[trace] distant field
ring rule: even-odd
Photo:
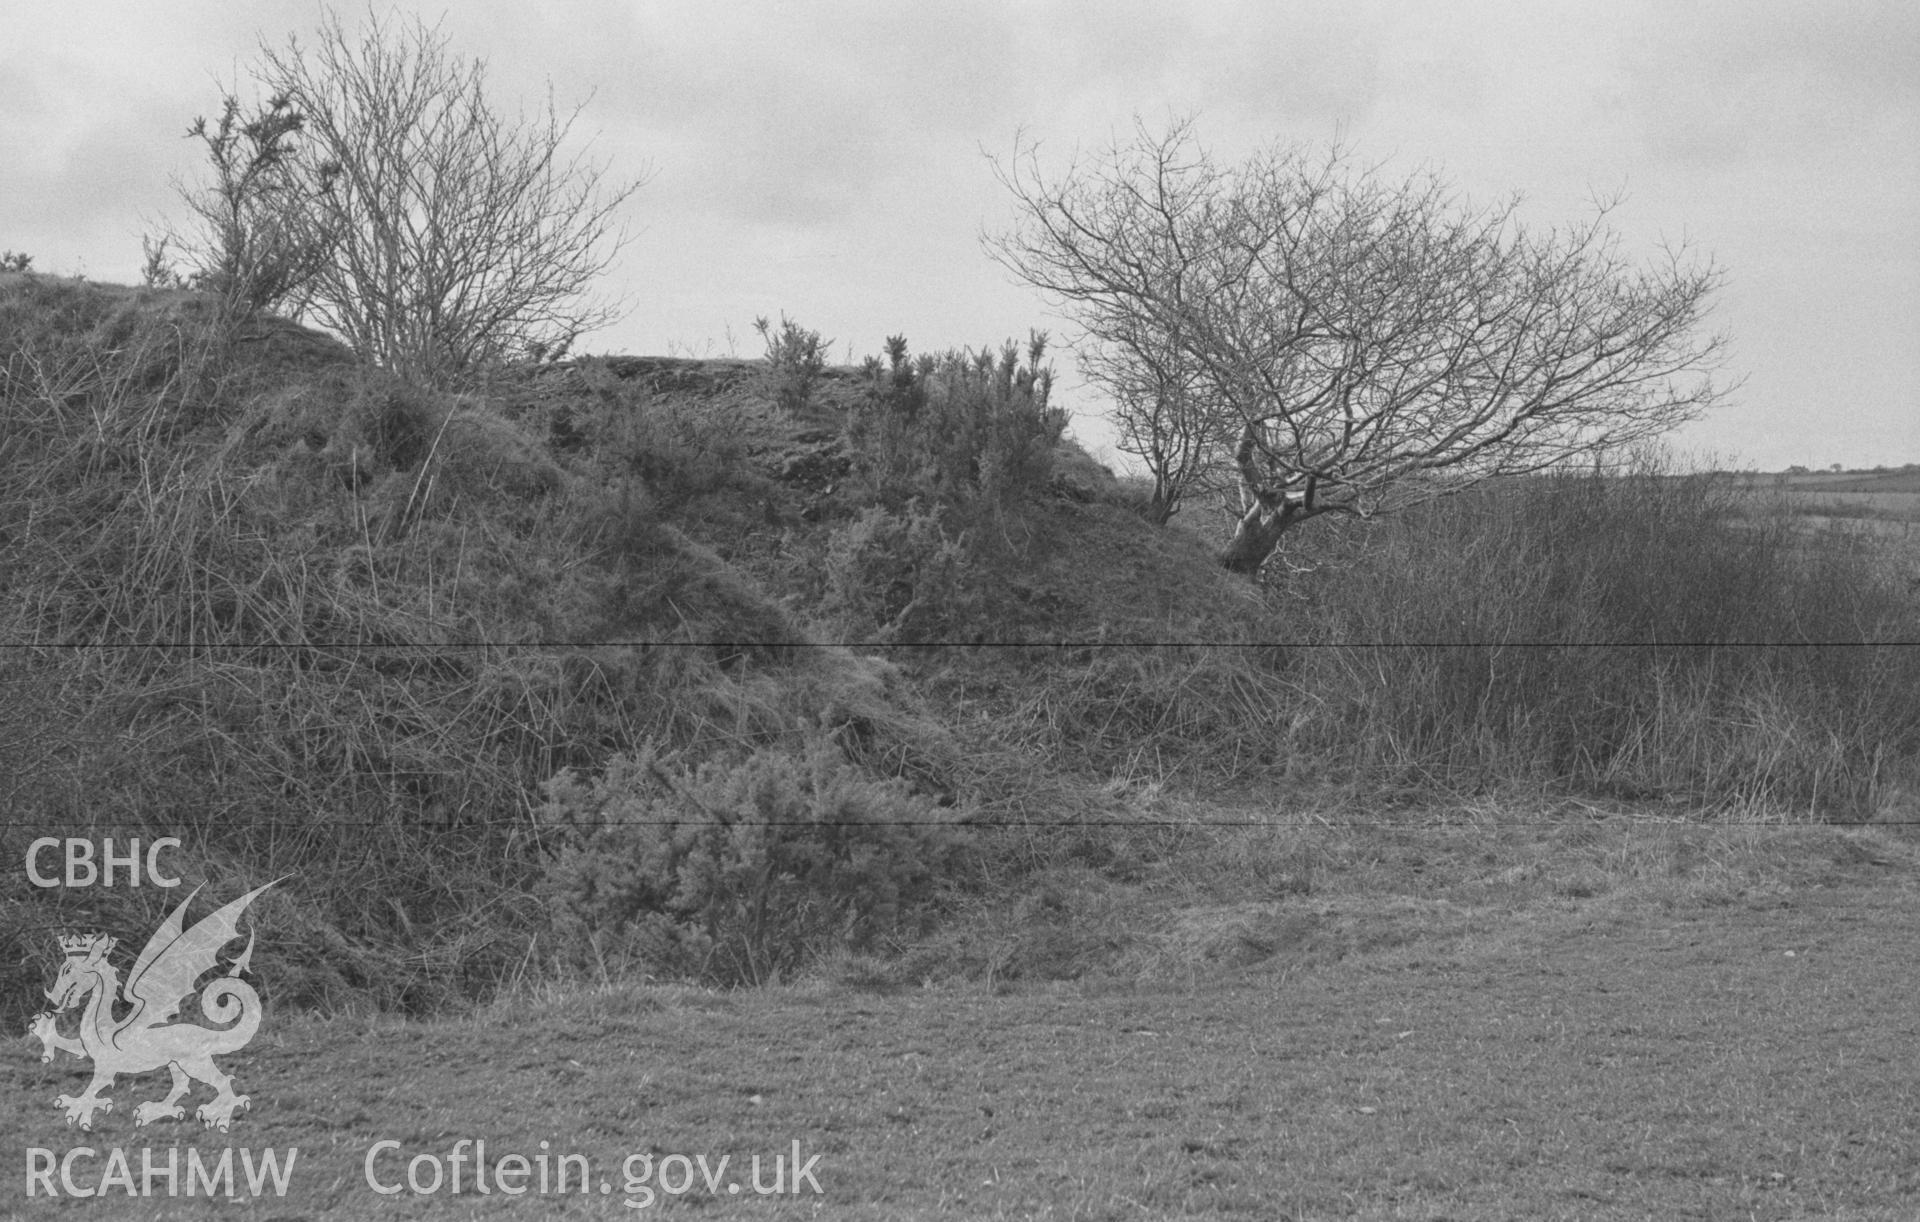
[[[1797,508],[1803,507],[1803,511],[1838,517],[1864,517],[1894,519],[1909,521],[1920,520],[1920,493],[1893,492],[1810,491],[1790,493]]]
[[[1897,543],[1908,539],[1920,544],[1920,519],[1830,511],[1823,512],[1810,509],[1798,518],[1809,531],[1842,531],[1853,535],[1870,536]]]
[[[1796,492],[1808,491],[1858,493],[1905,493],[1920,496],[1920,468],[1906,467],[1897,470],[1866,472],[1759,473],[1749,477],[1758,486],[1783,487]]]
[[[1920,521],[1920,469],[1903,468],[1898,471],[1810,471],[1806,473],[1752,473],[1739,478],[1755,498],[1784,497],[1796,513],[1850,519],[1881,519],[1885,521]]]
[[[1739,477],[1758,507],[1785,501],[1787,509],[1814,530],[1836,529],[1868,533],[1896,539],[1920,537],[1920,469],[1904,468],[1891,471],[1855,473],[1818,472],[1796,473],[1755,473]]]

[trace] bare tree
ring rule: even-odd
[[[561,115],[550,99],[534,118],[504,119],[488,103],[484,61],[457,58],[437,26],[369,15],[356,37],[329,11],[311,48],[291,38],[283,49],[263,48],[257,75],[303,119],[308,140],[299,146],[309,178],[331,175],[328,191],[314,193],[303,222],[330,242],[331,257],[309,282],[300,304],[313,319],[343,335],[363,356],[411,375],[435,381],[501,360],[562,350],[579,335],[618,318],[619,310],[586,294],[626,242],[618,211],[642,183],[608,181],[603,167],[561,152],[580,110]]]
[[[1154,482],[1148,516],[1158,524],[1170,519],[1190,492],[1217,482],[1222,469],[1219,414],[1210,410],[1201,365],[1192,356],[1182,321],[1189,293],[1202,292],[1201,272],[1189,243],[1218,174],[1210,165],[1183,158],[1169,145],[1166,157],[1151,165],[1130,151],[1115,148],[1105,163],[1083,171],[1076,164],[1063,183],[1050,189],[1039,182],[1032,156],[994,167],[998,177],[1034,213],[1033,202],[1046,198],[1072,203],[1068,226],[1057,234],[1016,233],[986,240],[990,252],[1019,275],[1067,300],[1078,333],[1072,340],[1083,375],[1111,395],[1121,450],[1142,460]],[[1110,227],[1103,238],[1075,231],[1072,220],[1082,213]],[[1085,249],[1090,240],[1106,243],[1099,255]]]
[[[1028,143],[999,172],[1019,204],[1020,221],[986,245],[1003,265],[1062,304],[1090,340],[1089,374],[1115,395],[1123,429],[1151,438],[1198,437],[1207,451],[1199,470],[1230,468],[1241,490],[1242,514],[1220,561],[1233,571],[1256,574],[1289,528],[1322,513],[1372,515],[1501,476],[1538,471],[1636,444],[1694,417],[1723,393],[1712,383],[1726,340],[1697,334],[1722,273],[1673,249],[1651,267],[1631,265],[1606,225],[1609,203],[1579,224],[1539,232],[1518,221],[1516,199],[1488,209],[1464,205],[1433,175],[1390,181],[1354,167],[1344,150],[1268,149],[1222,171],[1181,121],[1159,136],[1140,128],[1134,143],[1049,181]],[[1180,410],[1161,417],[1142,412],[1139,389],[1164,367],[1182,370]]]
[[[1172,332],[1140,325],[1140,321],[1115,318],[1100,330],[1098,340],[1089,329],[1077,347],[1080,368],[1089,381],[1105,388],[1112,397],[1114,421],[1119,427],[1118,448],[1141,459],[1154,484],[1145,515],[1156,524],[1168,522],[1192,492],[1218,482],[1221,452],[1218,415],[1208,412],[1200,369],[1182,347],[1177,326]]]

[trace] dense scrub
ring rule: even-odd
[[[1868,540],[1806,536],[1707,478],[1566,478],[1514,482],[1376,523],[1315,524],[1260,586],[1213,568],[1205,539],[1143,522],[1122,492],[1062,440],[1042,346],[910,358],[902,339],[861,370],[827,369],[796,324],[770,336],[769,363],[585,359],[509,370],[455,394],[355,365],[338,345],[278,319],[233,316],[191,292],[122,290],[11,272],[0,286],[0,849],[17,861],[33,835],[181,836],[190,875],[222,898],[288,872],[299,880],[264,897],[262,955],[282,1001],[426,1009],[518,982],[635,973],[739,982],[787,977],[834,953],[886,957],[967,896],[1061,864],[1120,874],[1173,844],[1138,792],[1336,782],[1360,795],[1550,786],[1778,817],[1859,818],[1917,779],[1920,674],[1914,604]],[[34,997],[59,930],[154,928],[176,895],[148,889],[41,894],[0,914],[9,997]]]
[[[1298,775],[1460,792],[1542,784],[1770,817],[1863,818],[1919,780],[1920,708],[1909,695],[1920,688],[1920,616],[1894,556],[1876,541],[1843,532],[1808,535],[1782,506],[1757,506],[1727,476],[1676,476],[1656,468],[1625,476],[1553,476],[1488,488],[1373,523],[1346,523],[1303,538],[1266,582],[1267,600],[1257,620],[1241,613],[1211,624],[1207,643],[1104,653],[1057,674],[1045,707],[1053,742],[1103,768],[1152,755],[1196,776]]]

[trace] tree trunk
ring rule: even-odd
[[[1318,472],[1307,474],[1303,495],[1297,500],[1287,495],[1285,488],[1263,485],[1254,461],[1258,440],[1254,424],[1250,421],[1244,428],[1234,455],[1247,505],[1231,540],[1217,559],[1227,570],[1254,578],[1275,549],[1284,533],[1295,523],[1323,511],[1315,502],[1320,480]]]
[[[1162,486],[1156,481],[1156,486],[1149,501],[1140,511],[1142,517],[1154,526],[1165,526],[1172,516],[1174,509],[1173,502],[1165,494]]]
[[[1282,536],[1298,519],[1301,507],[1297,502],[1286,501],[1278,511],[1268,512],[1260,503],[1253,504],[1239,522],[1233,536],[1217,559],[1229,571],[1252,577],[1256,575],[1276,548]]]

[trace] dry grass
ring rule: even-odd
[[[1920,789],[1915,608],[1899,570],[1867,542],[1811,548],[1790,514],[1758,514],[1738,487],[1664,475],[1520,483],[1383,523],[1303,532],[1264,587],[1227,577],[1189,529],[1151,530],[1128,507],[1126,490],[1080,462],[958,519],[967,586],[941,610],[953,637],[900,648],[831,635],[834,543],[865,512],[840,418],[864,401],[859,376],[824,369],[803,410],[780,413],[757,387],[757,363],[608,358],[513,374],[455,395],[352,366],[324,341],[281,321],[228,321],[199,298],[19,275],[0,282],[0,686],[0,792],[21,828],[189,838],[200,869],[234,891],[297,869],[302,900],[263,948],[288,1001],[428,1010],[523,979],[547,917],[528,896],[546,858],[530,813],[543,781],[649,744],[721,760],[825,735],[870,775],[902,777],[973,829],[969,849],[931,903],[964,912],[978,895],[1007,899],[1012,929],[1056,911],[1067,929],[1014,954],[968,951],[963,974],[1004,979],[1054,955],[1086,957],[1076,921],[1121,937],[1126,905],[1077,909],[1081,882],[1125,885],[1148,864],[1208,853],[1195,801],[1286,785],[1365,809],[1405,794],[1473,800],[1505,792],[1655,802],[1722,819],[1886,819]],[[161,896],[54,902],[8,928],[16,983],[37,978],[47,930],[77,922],[153,927]],[[1231,893],[1216,898],[1228,926],[1267,936]]]
[[[924,779],[944,768],[923,724],[846,652],[814,649],[790,611],[695,534],[726,538],[740,523],[742,496],[771,486],[745,464],[740,417],[663,401],[590,364],[566,400],[568,433],[554,427],[551,387],[507,376],[482,394],[452,395],[324,358],[269,320],[249,321],[269,342],[254,346],[194,294],[101,290],[78,282],[19,276],[0,288],[0,569],[0,688],[0,768],[13,829],[0,834],[17,858],[40,828],[96,836],[180,836],[205,874],[228,884],[298,873],[302,908],[262,945],[287,1002],[428,1009],[490,991],[522,965],[545,920],[526,889],[542,862],[528,814],[539,784],[564,767],[599,768],[612,753],[651,740],[706,756],[861,724],[856,756]],[[55,926],[154,927],[165,895],[136,894],[54,902],[0,931],[16,948],[8,978],[36,976]]]
[[[949,640],[896,648],[819,636],[833,538],[859,514],[837,416],[860,400],[853,375],[825,369],[804,411],[775,413],[746,362],[586,361],[452,395],[342,364],[322,341],[278,323],[254,347],[190,297],[0,277],[0,856],[19,861],[30,835],[182,836],[184,871],[207,905],[292,871],[255,909],[270,1023],[235,1069],[256,1100],[236,1139],[302,1150],[291,1210],[364,1213],[364,1155],[377,1139],[443,1155],[459,1137],[589,1154],[617,1194],[623,1155],[821,1153],[822,1198],[713,1206],[767,1216],[924,1217],[1910,1217],[1920,1196],[1898,1117],[1912,1110],[1913,820],[1920,817],[1920,623],[1897,558],[1867,538],[1817,535],[1723,479],[1524,482],[1357,529],[1303,531],[1265,586],[1226,577],[1187,527],[1154,532],[1084,465],[968,521],[984,530]],[[591,777],[644,744],[698,769],[802,743],[937,810],[959,849],[886,939],[836,941],[836,896],[810,897],[821,932],[795,986],[725,994],[569,977],[540,888],[552,850],[530,805],[563,768]],[[52,974],[60,931],[154,929],[173,892],[63,891],[0,907],[5,1022],[22,1022]],[[29,1102],[72,1089],[77,1063],[0,1059],[4,1089]],[[531,1201],[470,1195],[386,1201],[396,1216],[520,1215]],[[42,1148],[76,1140],[42,1104],[5,1112],[0,1141]],[[545,1198],[541,1216],[604,1216],[607,1201]],[[141,1217],[199,1216],[190,1203],[138,1200]],[[129,1135],[123,1107],[95,1144]]]

